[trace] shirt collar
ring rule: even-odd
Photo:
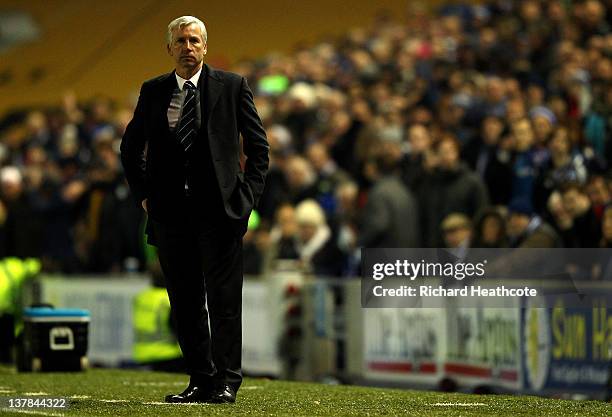
[[[195,86],[197,86],[202,71],[203,65],[197,72],[194,76],[189,79],[194,85]],[[184,83],[189,80],[187,80],[181,77],[175,72],[175,75],[179,89],[182,91],[183,89]]]

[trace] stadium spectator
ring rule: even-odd
[[[340,183],[348,181],[351,177],[338,167],[335,161],[331,158],[325,145],[319,142],[315,142],[308,146],[306,154],[310,162],[316,173],[317,177],[314,186],[317,192],[317,201],[329,216],[334,212],[336,204],[334,191]]]
[[[292,141],[291,135],[287,128],[280,125],[272,125],[267,131],[270,147],[270,165],[263,193],[260,199],[258,210],[262,218],[268,221],[272,221],[277,207],[287,199],[289,191],[285,171],[289,157],[293,154]]]
[[[337,237],[337,246],[344,253],[345,264],[343,267],[342,275],[347,276],[355,276],[357,272],[359,260],[355,253],[357,239],[359,215],[357,210],[358,188],[357,184],[351,181],[347,181],[338,185],[335,190],[335,198],[337,203],[335,212],[329,222],[333,232]]]
[[[506,233],[506,229],[505,225],[506,221],[502,213],[497,208],[486,208],[478,217],[474,230],[474,240],[473,247],[480,248],[503,248],[508,246],[508,239]]]
[[[400,169],[401,177],[406,186],[416,192],[419,188],[425,173],[425,167],[427,163],[426,159],[431,158],[432,146],[432,139],[427,127],[421,124],[413,124],[407,131],[407,144],[408,150],[400,162]]]
[[[48,126],[47,116],[42,111],[33,111],[26,117],[26,136],[24,140],[26,146],[40,146],[51,152],[53,144],[53,139],[52,134]]]
[[[539,216],[534,213],[532,204],[529,199],[523,197],[512,200],[508,207],[509,213],[507,223],[507,232],[510,242],[510,247],[515,248],[553,248],[562,247],[562,241],[554,229]]]
[[[318,191],[316,187],[316,174],[310,162],[305,158],[301,156],[293,156],[289,158],[285,167],[285,171],[288,187],[288,198],[291,203],[295,205],[304,200],[312,198],[316,199],[318,196]]]
[[[353,176],[354,178],[358,176],[360,172],[359,161],[356,144],[362,130],[370,121],[372,116],[372,112],[369,102],[362,97],[359,97],[349,104],[349,113],[347,123],[339,124],[333,132],[333,138],[330,153],[334,159],[343,170]]]
[[[327,224],[323,210],[317,202],[313,200],[306,200],[297,205],[295,212],[295,216],[298,227],[296,243],[296,247],[301,264],[304,269],[318,275],[329,276],[340,276],[344,262],[343,255],[336,243],[336,238]]]
[[[389,154],[379,153],[368,164],[368,175],[373,184],[367,196],[367,202],[363,210],[358,235],[357,246],[362,247],[382,248],[405,247],[420,247],[419,215],[417,202],[411,191],[405,187],[397,175],[397,159],[392,159]]]
[[[534,185],[538,172],[537,151],[534,145],[535,138],[530,120],[526,118],[522,118],[511,123],[511,131],[514,144],[514,154],[512,166],[512,199],[524,199],[531,200],[534,193]]]
[[[426,174],[418,198],[420,204],[421,222],[423,242],[427,247],[436,247],[442,244],[440,225],[444,217],[452,213],[462,213],[472,219],[487,205],[488,201],[487,191],[481,179],[468,168],[459,158],[460,144],[453,136],[446,136],[437,144],[434,169]]]
[[[572,233],[573,223],[573,219],[571,215],[564,205],[560,191],[554,191],[550,196],[547,203],[547,211],[545,219],[550,222],[551,226],[555,229],[561,238],[564,247],[572,247],[575,238]]]
[[[561,193],[565,209],[570,215],[572,219],[572,227],[570,233],[573,239],[572,242],[567,242],[569,247],[582,248],[591,248],[598,247],[601,237],[601,226],[590,200],[583,187],[576,183],[570,182],[562,186]]]
[[[508,140],[504,138],[506,127],[502,118],[494,116],[488,116],[483,121],[481,125],[480,133],[463,148],[463,157],[472,170],[474,170],[483,180],[487,188],[490,198],[490,202],[494,205],[507,204],[511,198],[512,184],[512,174],[510,162],[510,153],[508,147]]]
[[[612,194],[608,183],[604,177],[600,175],[594,175],[589,178],[586,189],[594,211],[598,219],[602,220],[604,208],[612,202]]]
[[[13,166],[6,166],[0,170],[0,193],[2,209],[1,221],[2,225],[2,239],[0,246],[3,256],[14,256],[22,258],[33,257],[40,257],[42,253],[41,243],[42,227],[41,218],[25,188],[24,179],[19,169]]]
[[[441,228],[445,245],[446,248],[466,250],[472,246],[473,230],[471,221],[467,216],[461,213],[451,213],[442,220]]]
[[[545,147],[551,138],[556,124],[556,118],[553,112],[549,109],[538,104],[529,111],[529,116],[531,120],[535,137],[535,143],[539,146]]]
[[[565,127],[560,127],[555,130],[552,138],[548,143],[549,157],[543,164],[541,172],[537,178],[534,190],[534,203],[538,211],[542,212],[552,191],[559,188],[563,184],[570,182],[576,182],[583,185],[587,180],[588,170],[586,166],[584,157],[579,153],[572,154],[572,147],[568,133]]]
[[[268,271],[276,268],[277,260],[297,260],[299,256],[296,245],[296,240],[298,231],[298,227],[295,216],[295,209],[293,205],[286,203],[279,206],[275,215],[275,221],[270,231],[264,258],[263,270]]]
[[[294,139],[294,144],[298,152],[303,152],[305,147],[306,137],[310,130],[312,130],[316,122],[316,116],[315,107],[317,103],[317,98],[314,89],[311,85],[304,82],[298,82],[291,87],[288,92],[289,108],[282,124],[288,127]]]

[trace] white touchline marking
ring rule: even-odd
[[[258,386],[244,386],[246,387],[242,387],[239,389],[246,390],[261,389],[264,387]]]
[[[14,393],[15,391],[16,390],[8,389],[0,389],[0,394]]]
[[[87,399],[91,398],[90,396],[86,395],[72,395],[74,396],[70,396],[69,398],[74,399]]]
[[[2,410],[10,412],[26,414],[34,415],[38,415],[56,417],[63,417],[64,415],[65,414],[59,413],[51,413],[40,411],[21,409],[17,409],[15,408],[11,409],[3,408]]]
[[[96,401],[99,401],[109,403],[123,403],[130,402],[130,400],[122,399],[99,399]]]
[[[429,405],[438,406],[461,406],[465,407],[474,406],[487,406],[487,404],[485,403],[454,403],[447,402],[443,403],[437,403],[431,404]]]
[[[44,392],[26,392],[21,395],[30,396],[36,396],[45,395],[49,395],[48,393]]]

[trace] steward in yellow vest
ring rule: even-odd
[[[135,297],[133,304],[133,321],[135,336],[133,351],[134,360],[141,364],[173,360],[181,357],[181,351],[170,326],[170,305],[165,288],[152,287],[143,291]]]

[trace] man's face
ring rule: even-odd
[[[315,168],[315,169],[319,171],[323,169],[328,161],[328,160],[325,148],[320,144],[313,144],[308,150],[308,157],[311,163]]]
[[[507,232],[509,236],[514,237],[520,236],[523,232],[524,233],[528,226],[530,221],[530,217],[524,214],[518,213],[513,213],[508,217],[507,228]]]
[[[569,140],[567,137],[567,132],[563,129],[558,129],[553,138],[549,144],[549,148],[551,152],[555,155],[568,155],[570,151],[570,145]]]
[[[177,69],[180,68],[196,68],[200,66],[207,51],[207,45],[204,39],[199,25],[192,23],[181,28],[177,27],[172,33],[172,41],[167,47],[169,55],[173,57]]]
[[[489,216],[484,219],[482,226],[482,241],[488,244],[493,244],[497,243],[503,231],[503,225],[498,217]]]
[[[503,131],[503,125],[500,119],[493,117],[487,117],[484,121],[482,127],[483,134],[483,138],[486,143],[490,145],[494,145],[498,142],[501,135]]]
[[[296,231],[297,227],[295,216],[295,211],[293,207],[288,205],[285,205],[278,209],[276,216],[276,223],[279,227],[281,231],[282,237],[289,237],[294,235]]]
[[[577,216],[580,211],[580,200],[582,199],[582,195],[579,191],[574,189],[571,189],[562,194],[563,201],[563,205],[568,212],[573,216]]]
[[[505,93],[503,81],[497,78],[494,78],[488,81],[487,88],[487,92],[488,98],[490,103],[496,103],[501,102],[504,98]]]
[[[409,133],[408,139],[410,143],[411,147],[411,151],[416,154],[422,153],[431,147],[431,141],[429,133],[425,127],[421,125],[416,125],[410,128]]]
[[[440,167],[446,169],[452,170],[458,165],[459,161],[459,153],[457,148],[455,144],[448,140],[446,140],[439,144],[438,155],[440,163]]]
[[[524,151],[528,149],[532,146],[533,142],[533,133],[532,129],[531,124],[526,118],[522,120],[517,122],[513,126],[513,134],[516,141],[516,147],[518,151]]]
[[[608,204],[610,201],[610,192],[604,179],[602,178],[597,178],[588,185],[587,190],[589,197],[593,204],[601,206]]]
[[[549,136],[552,131],[553,127],[550,121],[546,118],[542,116],[536,116],[533,120],[533,128],[535,135],[539,142],[543,144]]]
[[[507,103],[506,114],[506,118],[508,122],[513,122],[520,119],[525,116],[526,112],[524,102],[520,99],[511,100]]]
[[[299,224],[299,236],[300,240],[304,243],[308,242],[313,238],[317,231],[317,226],[313,224],[307,223],[301,223],[303,224]]]
[[[471,238],[471,229],[464,227],[456,227],[444,231],[444,240],[447,248],[458,248],[466,241]]]

